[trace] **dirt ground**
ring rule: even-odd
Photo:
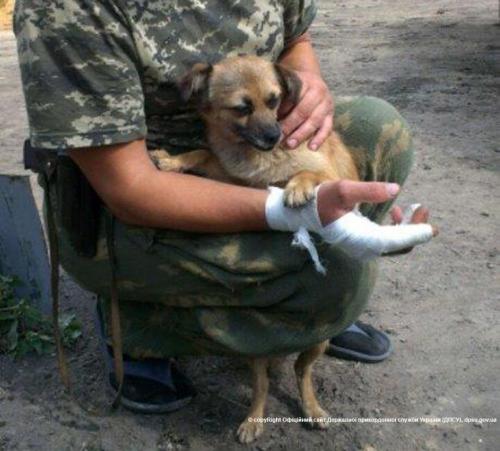
[[[12,15],[14,4],[14,0],[0,0],[0,30],[8,29],[11,25],[12,20]]]
[[[429,417],[500,417],[500,332],[499,321],[500,205],[499,201],[500,137],[499,111],[500,37],[497,1],[405,0],[321,0],[313,34],[327,81],[337,94],[372,94],[393,102],[403,113],[413,128],[418,151],[417,164],[401,198],[402,204],[418,200],[429,205],[442,232],[438,239],[404,257],[383,259],[378,286],[364,319],[390,333],[396,352],[384,363],[373,365],[350,363],[323,357],[316,365],[315,379],[321,401],[332,417],[390,418]],[[92,412],[88,413],[62,395],[53,357],[29,357],[16,362],[0,356],[0,450],[203,450],[244,449],[235,442],[235,429],[243,417],[250,398],[250,381],[243,360],[211,357],[182,359],[180,364],[198,386],[199,396],[185,409],[166,416],[140,416],[121,410],[111,415],[107,409],[111,397],[105,382],[104,366],[99,354],[93,323],[93,298],[64,277],[63,298],[66,308],[76,310],[85,324],[84,337],[70,357],[76,397]],[[348,423],[331,425],[327,432],[315,432],[300,424],[270,424],[252,449],[425,450],[499,450],[500,426],[477,423],[398,424]],[[21,173],[21,145],[27,130],[12,33],[0,31],[0,173]],[[271,416],[300,417],[290,358],[272,385],[267,414]]]

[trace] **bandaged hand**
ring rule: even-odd
[[[271,229],[294,232],[305,229],[319,234],[324,241],[342,250],[352,257],[361,260],[369,260],[386,253],[398,251],[429,241],[438,232],[430,224],[406,224],[386,226],[380,226],[353,210],[356,204],[363,202],[380,203],[393,199],[399,191],[399,185],[376,182],[363,182],[341,181],[339,182],[326,182],[317,187],[314,199],[303,207],[295,209],[285,207],[283,201],[283,190],[273,187],[269,189],[270,193],[266,203],[266,219]]]

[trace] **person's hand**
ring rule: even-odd
[[[390,212],[393,225],[412,224],[424,224],[428,223],[430,214],[428,209],[418,204],[414,204],[408,208],[405,212],[398,206],[393,207]],[[395,252],[384,254],[387,255],[399,255],[408,253],[412,251],[414,247],[409,247]],[[433,225],[433,234],[435,237],[438,233],[438,229]]]
[[[426,223],[414,223],[388,226],[382,226],[354,211],[357,204],[362,202],[381,203],[395,198],[399,191],[399,185],[393,183],[373,182],[362,182],[343,180],[334,182],[325,182],[317,187],[314,200],[300,208],[284,207],[284,190],[274,187],[269,188],[270,193],[266,201],[266,221],[271,229],[284,231],[299,232],[303,229],[318,233],[323,241],[343,250],[346,254],[362,261],[370,260],[381,255],[403,250],[416,245],[425,243],[438,233],[436,228]]]
[[[381,203],[395,198],[399,192],[400,188],[398,184],[393,183],[373,182],[361,182],[345,180],[335,182],[326,182],[321,185],[318,191],[317,205],[319,218],[324,227],[349,212],[353,210],[356,204],[363,202],[374,203]],[[402,212],[398,212],[402,218]]]
[[[341,245],[347,253],[362,259],[369,259],[379,255],[393,255],[409,252],[414,245],[424,243],[438,234],[437,228],[428,224],[429,211],[420,205],[408,214],[407,219],[400,208],[396,207],[391,211],[394,226],[380,226],[370,221],[366,218],[355,214],[351,211],[358,202],[380,203],[394,198],[399,191],[399,185],[391,183],[341,181],[325,183],[320,186],[317,193],[317,206],[318,216],[323,227],[320,233],[324,240],[333,244]]]
[[[313,72],[303,71],[295,71],[296,75],[300,78],[302,85],[300,97],[298,102],[295,106],[287,105],[286,102],[280,106],[279,116],[283,118],[281,122],[283,137],[283,141],[288,148],[294,149],[301,143],[310,138],[308,146],[311,150],[317,150],[330,134],[333,128],[334,101],[328,87],[320,75]]]
[[[394,183],[374,182],[361,182],[345,180],[337,182],[329,182],[323,183],[318,191],[317,207],[320,220],[324,227],[347,213],[353,210],[356,204],[364,202],[369,203],[381,203],[395,198],[399,192],[400,188],[398,184]],[[411,218],[404,218],[403,212],[400,207],[394,206],[390,212],[393,225],[408,224],[426,224],[429,220],[429,210],[423,206],[419,206],[412,213]],[[437,227],[433,226],[433,236],[437,236],[438,232]]]

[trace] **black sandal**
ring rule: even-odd
[[[196,394],[196,390],[190,380],[180,371],[172,360],[162,360],[150,359],[138,361],[124,358],[124,368],[125,374],[121,398],[121,404],[127,409],[138,413],[149,414],[160,414],[172,412],[186,406]],[[114,374],[112,371],[109,375],[110,384],[115,391],[119,388]]]
[[[138,413],[149,414],[161,414],[175,411],[189,404],[196,394],[196,390],[189,378],[182,373],[172,359],[154,359],[134,360],[124,354],[123,358],[124,370],[124,379],[120,401],[125,408]],[[106,344],[102,311],[98,301],[96,312],[96,326],[102,351],[105,357],[109,378],[109,382],[114,391],[118,391],[118,385],[114,371],[112,348]]]
[[[340,334],[330,339],[329,345],[324,353],[341,359],[358,361],[366,363],[376,363],[385,360],[392,352],[393,348],[389,337],[384,333],[363,322],[357,321],[350,326]]]

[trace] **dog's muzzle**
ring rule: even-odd
[[[277,122],[275,125],[250,129],[239,126],[236,127],[237,134],[254,147],[262,151],[269,151],[273,149],[279,141],[281,136],[281,128]]]

